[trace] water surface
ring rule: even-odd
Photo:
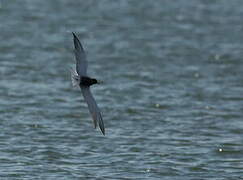
[[[243,112],[243,62],[243,23],[243,2],[239,0],[203,1],[152,1],[138,0],[128,1],[97,0],[81,1],[71,0],[35,1],[31,0],[13,1],[2,0],[0,12],[0,151],[0,179],[228,179],[243,179]],[[105,82],[91,89],[102,111],[106,129],[105,138],[99,130],[94,130],[91,117],[83,100],[80,90],[71,87],[69,69],[74,63],[72,31],[77,33],[86,49],[89,63],[89,75]]]

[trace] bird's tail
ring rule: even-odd
[[[73,87],[78,86],[80,83],[80,77],[77,73],[75,69],[71,68],[71,80]]]

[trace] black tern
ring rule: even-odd
[[[88,77],[87,72],[87,68],[88,64],[86,59],[86,55],[84,50],[77,36],[73,33],[72,32],[73,36],[75,57],[76,57],[76,69],[71,70],[71,75],[72,85],[75,86],[79,86],[83,95],[84,99],[88,105],[89,112],[91,113],[93,120],[95,129],[97,126],[97,121],[98,123],[101,131],[105,136],[105,129],[101,113],[94,98],[93,97],[90,90],[90,86],[91,86],[98,83],[96,79]]]

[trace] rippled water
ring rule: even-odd
[[[136,0],[130,1],[94,0],[84,1],[70,0],[36,1],[30,0],[14,1],[0,0],[0,6],[0,159],[0,179],[175,179],[243,179],[243,62],[243,1],[237,0],[206,1],[201,0],[177,1],[156,1]],[[102,111],[107,133],[104,137],[99,130],[94,130],[91,118],[79,90],[71,88],[69,68],[74,65],[72,30],[78,34],[87,52],[90,75],[104,81],[102,85],[93,86],[92,91]]]

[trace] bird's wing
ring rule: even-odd
[[[97,121],[98,122],[100,129],[105,136],[105,129],[101,114],[96,102],[92,95],[89,87],[84,86],[80,86],[81,88],[82,93],[84,97],[84,100],[87,102],[89,110],[92,116],[94,123],[95,129],[97,125]]]
[[[76,69],[77,73],[81,76],[87,76],[87,64],[86,55],[84,50],[79,40],[75,34],[73,32],[72,35],[73,33],[73,38],[75,50],[74,50],[76,58]]]

